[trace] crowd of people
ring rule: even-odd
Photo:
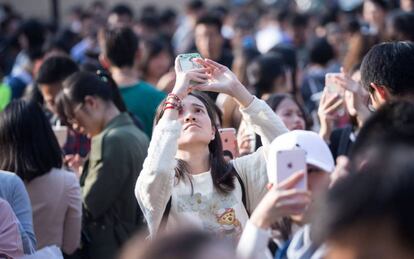
[[[414,216],[409,204],[414,196],[414,78],[414,0],[306,1],[228,1],[224,4],[214,5],[202,0],[189,0],[181,13],[174,9],[148,5],[138,10],[121,2],[111,7],[98,1],[88,6],[74,6],[66,16],[67,23],[57,26],[42,20],[23,17],[8,3],[0,6],[0,258],[135,259],[193,259],[220,258],[257,259],[261,258],[302,259],[414,258]],[[303,157],[303,167],[282,178],[282,154],[297,154],[288,158],[287,169]],[[190,62],[192,67],[184,68],[181,58],[183,53],[199,53]]]

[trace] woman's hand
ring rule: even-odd
[[[332,131],[334,122],[338,116],[338,110],[343,107],[343,97],[336,93],[334,94],[328,94],[326,87],[322,94],[318,110],[318,115],[320,122],[320,130],[319,134],[326,142],[328,141]]]
[[[299,172],[287,179],[278,186],[272,185],[267,193],[252,214],[250,219],[251,223],[260,228],[265,229],[269,228],[274,223],[284,217],[294,215],[299,215],[305,213],[309,205],[311,200],[309,192],[300,190],[292,189],[295,185],[301,181],[304,176],[304,172]]]
[[[341,69],[341,75],[335,76],[334,80],[335,84],[336,84],[345,90],[345,97],[344,95],[345,104],[349,114],[352,116],[357,116],[358,120],[361,124],[369,117],[371,113],[367,105],[369,97],[369,93],[359,84],[348,75]]]
[[[209,59],[195,59],[194,61],[198,63],[204,67],[207,71],[209,78],[208,83],[194,86],[193,89],[203,91],[209,91],[223,93],[227,94],[233,97],[242,107],[246,107],[250,105],[254,98],[240,82],[232,71],[225,66],[213,61]]]
[[[64,157],[64,161],[71,170],[74,171],[78,178],[80,178],[81,175],[83,170],[83,166],[86,160],[79,155],[77,153],[76,155],[70,154],[71,155],[67,155]]]
[[[176,79],[174,87],[172,93],[178,96],[181,100],[185,98],[193,89],[198,84],[206,84],[209,77],[207,73],[208,69],[206,68],[200,68],[194,69],[184,72],[182,70],[178,61],[178,56],[175,60],[175,67]]]

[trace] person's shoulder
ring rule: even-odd
[[[16,174],[11,172],[5,171],[0,170],[0,182],[21,182],[21,180]]]
[[[123,126],[114,128],[108,131],[103,137],[103,141],[104,145],[120,145],[126,147],[132,144],[134,144],[138,142],[147,145],[149,142],[148,138],[142,130],[141,130],[133,124],[124,125]]]

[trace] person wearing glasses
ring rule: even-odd
[[[72,128],[81,133],[88,135],[91,139],[91,150],[88,158],[82,166],[80,180],[83,202],[83,237],[82,244],[84,249],[79,253],[83,253],[89,258],[113,258],[116,253],[126,239],[130,237],[131,233],[143,226],[142,217],[137,203],[134,197],[134,185],[146,156],[149,141],[144,132],[135,125],[133,119],[126,111],[122,111],[116,104],[114,100],[120,95],[117,88],[112,87],[108,79],[88,72],[76,72],[63,82],[63,89],[57,98],[57,109],[63,121],[67,122]]]

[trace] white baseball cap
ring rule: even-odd
[[[299,149],[303,149],[306,153],[306,163],[317,167],[329,173],[330,173],[335,169],[334,159],[330,150],[328,146],[322,138],[317,134],[315,132],[302,130],[294,130],[279,136],[272,141],[268,155],[268,162],[274,155],[277,151],[286,150]]]

